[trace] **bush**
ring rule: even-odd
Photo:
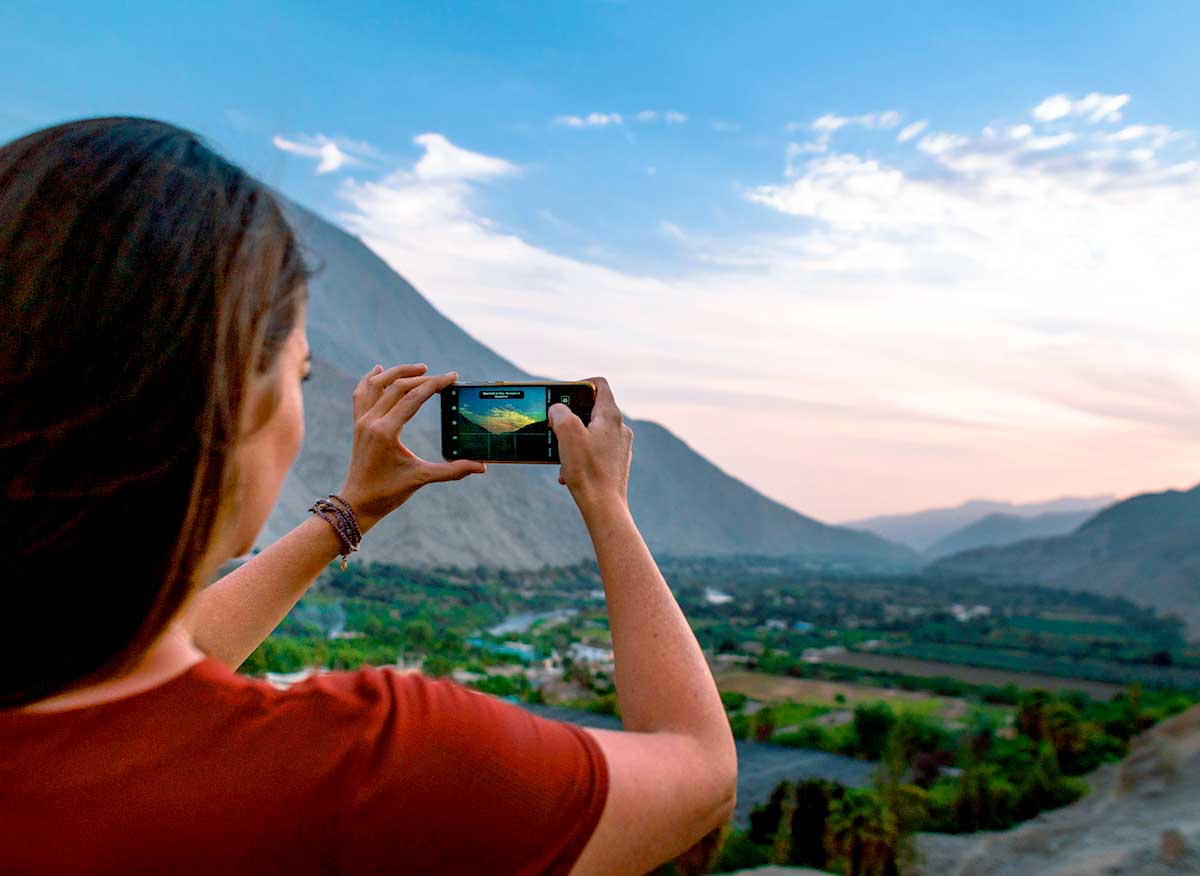
[[[723,873],[747,869],[767,864],[769,847],[754,843],[748,833],[730,827],[724,838],[711,867],[711,873]]]
[[[771,740],[776,744],[797,748],[832,751],[833,747],[829,736],[821,726],[809,723],[801,725],[795,732],[777,735]]]
[[[748,699],[746,694],[734,692],[721,692],[720,696],[723,706],[727,712],[736,712],[741,710],[745,705]]]

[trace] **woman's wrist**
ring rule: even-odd
[[[391,509],[383,510],[364,497],[352,487],[344,485],[337,494],[351,507],[358,524],[359,528],[364,535],[389,513]]]
[[[627,520],[633,521],[626,497],[620,493],[613,491],[576,496],[576,502],[586,524],[590,530],[595,526],[602,526]]]

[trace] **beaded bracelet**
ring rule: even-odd
[[[338,539],[341,549],[339,553],[341,557],[340,569],[344,571],[347,567],[348,558],[351,552],[358,550],[363,535],[352,507],[341,497],[332,493],[326,499],[317,499],[308,509],[310,513],[315,513],[331,525]]]

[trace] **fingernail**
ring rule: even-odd
[[[377,363],[374,367],[374,371],[378,372],[383,370],[381,365]]]

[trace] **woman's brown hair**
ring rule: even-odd
[[[270,371],[296,320],[308,277],[296,241],[267,187],[213,152],[195,134],[158,121],[107,117],[69,123],[33,133],[0,148],[0,564],[0,708],[27,703],[125,668],[157,637],[197,584],[237,478],[232,461],[247,384],[254,375]]]

